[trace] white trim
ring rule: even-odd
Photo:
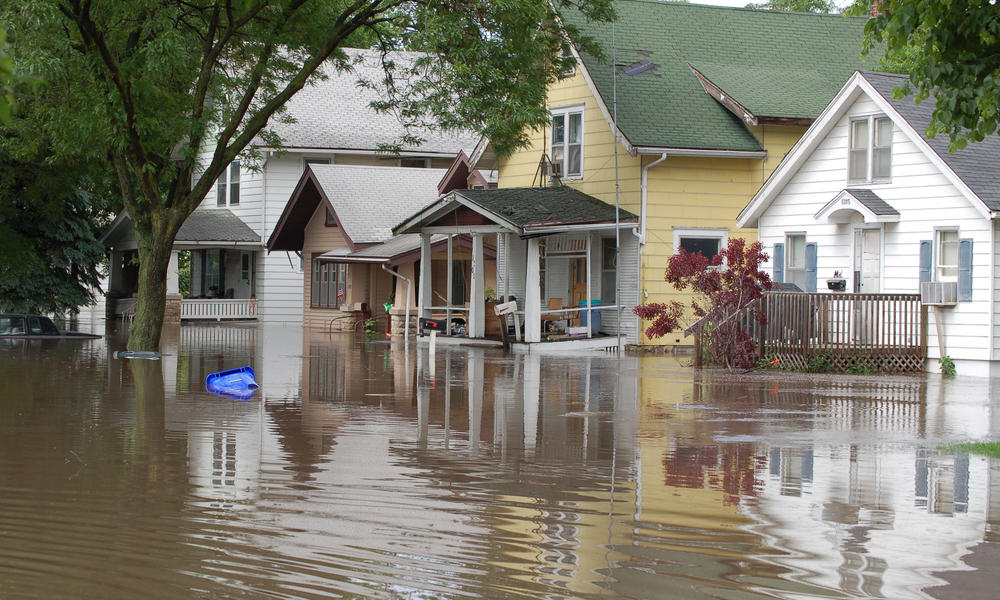
[[[533,235],[569,233],[584,231],[592,231],[615,230],[615,225],[612,221],[605,223],[599,223],[568,225],[536,226],[526,226],[524,229],[524,236]],[[631,229],[635,229],[639,226],[638,223],[624,223],[619,227],[624,230]]]
[[[984,218],[993,218],[992,214],[985,204],[947,165],[929,145],[873,86],[866,80],[861,72],[856,71],[800,139],[792,148],[781,163],[738,216],[737,223],[740,228],[757,226],[757,220],[821,142],[861,94],[867,95],[922,152],[925,156],[967,199]]]
[[[835,217],[839,212],[847,210],[859,213],[863,218],[865,223],[899,222],[900,214],[888,215],[878,215],[851,194],[849,188],[839,192],[812,217],[817,221],[828,224],[849,222],[849,217]]]
[[[491,234],[508,232],[508,229],[498,225],[456,225],[454,226],[425,226],[420,229],[420,233],[441,234],[451,235],[462,234]]]
[[[661,147],[637,147],[637,155],[650,155],[665,154],[669,156],[723,158],[766,159],[768,151],[764,150],[757,151],[751,150],[727,150]]]
[[[457,156],[457,152],[443,152],[437,151],[417,150],[393,152],[389,153],[381,150],[342,148],[298,147],[273,147],[263,146],[257,148],[258,150],[272,152],[288,153],[292,152],[306,154],[325,154],[336,155],[340,154],[373,155],[388,158],[393,158],[397,156],[407,156],[439,158],[453,158]]]
[[[563,152],[561,167],[560,179],[567,180],[582,180],[585,172],[584,162],[586,149],[585,138],[585,121],[586,109],[585,104],[579,103],[573,105],[554,107],[549,107],[549,120],[548,137],[546,141],[547,153],[550,163],[554,163],[553,156],[555,147],[552,140],[555,128],[552,124],[555,117],[562,117],[564,140],[561,145]],[[570,117],[579,113],[580,125],[579,137],[580,157],[579,173],[570,175],[566,168],[569,158],[569,150],[571,145],[569,141],[570,135]]]
[[[729,228],[693,227],[673,227],[673,250],[672,254],[677,254],[680,247],[680,241],[682,237],[686,238],[707,239],[715,239],[719,241],[719,253],[728,246],[728,238]]]

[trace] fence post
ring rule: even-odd
[[[767,296],[765,293],[760,299],[758,309],[760,313],[758,320],[759,325],[758,342],[758,359],[763,359],[765,356],[765,347],[767,320]]]
[[[920,306],[920,335],[921,357],[926,360],[927,356],[928,342],[928,306],[921,303]]]
[[[694,368],[702,368],[702,335],[703,327],[699,326],[695,334],[694,357]]]

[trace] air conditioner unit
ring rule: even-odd
[[[953,306],[958,303],[957,292],[957,282],[950,282],[933,281],[920,283],[920,295],[922,304],[936,306]]]
[[[557,179],[561,178],[562,163],[558,162],[548,162],[548,175],[550,179]]]

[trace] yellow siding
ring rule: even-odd
[[[752,131],[769,153],[765,160],[697,157],[671,157],[649,170],[647,201],[647,242],[642,252],[640,298],[645,302],[667,302],[675,299],[687,305],[691,296],[677,292],[663,280],[667,260],[673,253],[674,228],[727,228],[729,237],[740,236],[752,241],[756,240],[756,230],[737,230],[735,220],[739,213],[804,132],[806,127],[776,126],[753,126]],[[611,204],[615,203],[615,165],[613,132],[583,76],[579,74],[556,84],[549,90],[549,106],[554,108],[584,105],[584,140],[583,177],[579,179],[563,179],[564,183]],[[499,162],[499,187],[525,187],[540,184],[536,175],[545,144],[546,129],[532,132],[530,146]],[[619,146],[618,160],[619,198],[621,207],[638,215],[641,207],[641,167],[657,160],[659,156],[630,156]],[[690,344],[680,333],[655,340],[640,336],[641,343],[661,345]]]

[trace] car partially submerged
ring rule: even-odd
[[[37,315],[13,314],[0,314],[0,339],[81,339],[97,339],[103,336],[93,334],[68,331],[60,331],[49,318]]]

